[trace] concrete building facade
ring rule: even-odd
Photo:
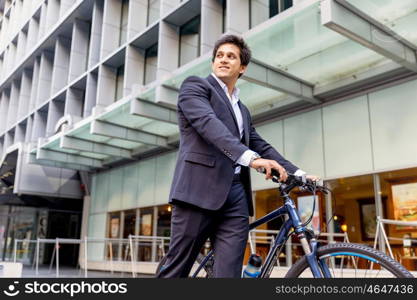
[[[411,184],[407,189],[411,191],[417,179],[417,140],[415,136],[417,104],[417,32],[417,5],[414,1],[332,0],[276,1],[256,0],[7,0],[0,2],[0,164],[4,195],[31,195],[64,199],[84,199],[81,237],[108,238],[127,238],[129,234],[148,236],[169,236],[169,217],[168,194],[174,170],[178,140],[176,105],[179,86],[188,75],[207,76],[210,72],[211,51],[215,41],[224,33],[241,34],[251,47],[254,58],[238,85],[241,90],[241,100],[250,108],[257,131],[288,158],[307,172],[321,175],[337,195],[320,199],[321,230],[332,232],[340,230],[335,222],[324,228],[327,219],[339,210],[347,232],[361,242],[367,242],[369,228],[363,222],[366,204],[371,203],[375,216],[401,219],[399,204],[394,201],[393,186]],[[103,242],[88,246],[88,264],[97,268],[108,269],[109,250],[122,270],[129,254],[125,244],[115,244],[109,247]],[[271,207],[273,183],[263,181],[263,177],[253,172],[252,179],[258,216]],[[154,262],[160,257],[159,245],[154,242],[143,246],[135,258]],[[402,232],[393,229],[392,234],[402,236]],[[340,200],[339,204],[332,204],[335,196]],[[80,262],[85,259],[80,251]]]

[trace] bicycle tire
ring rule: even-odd
[[[214,276],[213,269],[212,260],[210,260],[203,266],[203,270],[205,271],[206,275],[202,277],[210,278],[213,278]],[[167,259],[167,256],[164,256],[160,261],[156,269],[155,275],[156,274],[158,274],[160,270],[165,263]],[[205,257],[205,256],[200,253],[199,254],[196,260],[196,262],[199,266],[202,263]]]
[[[336,273],[335,270],[330,272],[333,277],[338,277],[335,275],[340,275],[347,274],[347,277],[351,277],[353,271],[355,276],[360,275],[356,278],[366,278],[367,273],[373,277],[381,273],[382,277],[413,278],[415,277],[399,263],[381,252],[362,244],[346,243],[333,243],[318,248],[318,259],[328,259],[328,265],[331,264],[329,258],[339,259],[342,267],[343,267],[343,261],[340,257],[347,257],[346,261],[352,263],[356,260],[357,262],[355,267],[365,263],[365,267],[369,263],[371,270],[364,268],[358,270],[354,269],[345,269],[341,268]],[[290,268],[285,277],[290,278],[305,277],[311,277],[311,272],[308,264],[307,259],[304,255],[302,258],[295,262],[295,264]],[[372,267],[375,265],[379,265],[380,270]]]

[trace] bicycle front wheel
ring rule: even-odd
[[[349,243],[335,243],[318,248],[318,259],[327,266],[331,277],[337,278],[341,277],[352,278],[385,278],[389,277],[406,278],[413,278],[413,275],[408,271],[399,263],[386,255],[374,249],[364,245]],[[285,277],[289,278],[304,277],[313,277],[305,256],[293,265],[288,272]]]

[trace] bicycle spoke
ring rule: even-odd
[[[318,251],[318,259],[326,262],[331,276],[336,277],[342,277],[371,278],[388,277],[388,276],[401,278],[413,276],[404,267],[384,254],[373,249],[359,244],[340,243],[321,247]],[[307,259],[303,258],[302,260],[296,262],[288,272],[287,277],[299,277],[305,271],[309,269]]]

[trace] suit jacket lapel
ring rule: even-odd
[[[238,103],[241,111],[243,121],[244,133],[244,142],[246,146],[249,146],[249,131],[250,133],[249,124],[249,116],[247,111],[243,104],[242,104],[240,100],[239,101]]]
[[[239,131],[237,121],[234,113],[233,108],[230,102],[230,101],[223,90],[219,84],[213,76],[209,75],[207,78],[207,79],[209,82],[216,90],[226,104],[231,114],[238,133],[239,133]]]

